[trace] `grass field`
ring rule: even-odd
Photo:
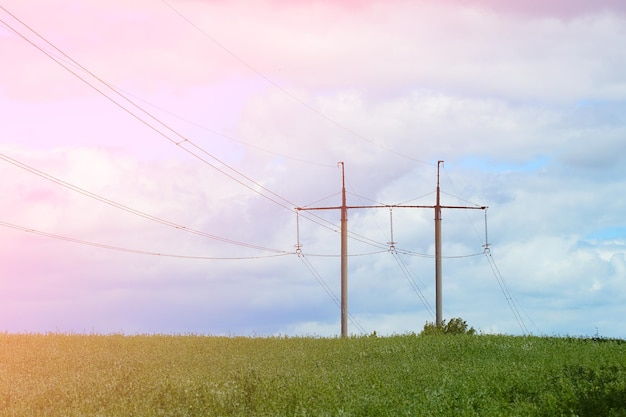
[[[626,343],[618,340],[534,337],[448,335],[341,338],[264,338],[145,335],[24,335],[0,334],[0,416],[383,416],[626,416]]]

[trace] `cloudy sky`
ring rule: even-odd
[[[0,9],[0,332],[193,333],[220,335],[338,335],[340,331],[340,214],[338,210],[295,211],[294,207],[334,207],[341,204],[342,173],[337,163],[344,162],[348,205],[435,205],[438,160],[444,161],[440,174],[442,205],[489,206],[486,218],[482,210],[443,209],[443,318],[460,317],[485,333],[626,336],[626,198],[626,48],[626,2],[614,1],[378,0],[235,0],[52,0],[44,2],[7,0]],[[349,209],[349,332],[387,334],[420,331],[435,310],[433,209]]]

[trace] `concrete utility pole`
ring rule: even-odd
[[[436,325],[439,326],[442,324],[442,267],[441,238],[441,214],[440,191],[440,166],[443,161],[439,160],[437,166],[437,182],[436,193],[435,218],[435,270],[436,292]]]
[[[347,206],[345,183],[345,169],[343,161],[338,163],[342,169],[342,202],[341,206],[326,207],[298,207],[295,209],[299,211],[310,210],[330,210],[337,209],[341,210],[341,337],[348,337],[348,262],[347,239],[347,209],[385,208],[429,208],[435,210],[435,270],[436,304],[436,325],[440,326],[442,322],[442,270],[441,229],[441,209],[473,209],[486,210],[488,206],[447,206],[441,205],[440,190],[440,166],[445,162],[440,160],[437,164],[437,175],[436,202],[435,206],[429,205],[389,205]],[[396,242],[390,242],[391,246]]]
[[[348,268],[347,223],[347,213],[345,179],[344,163],[340,162],[342,170],[342,195],[341,218],[341,333],[342,337],[348,337]]]

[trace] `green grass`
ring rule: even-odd
[[[407,335],[390,337],[330,338],[240,338],[185,336],[64,335],[60,334],[30,335],[0,334],[0,416],[389,416],[626,416],[626,343],[618,340],[497,336],[423,336]]]

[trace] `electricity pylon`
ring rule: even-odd
[[[457,206],[441,205],[440,190],[440,166],[444,161],[439,160],[437,164],[436,205],[373,205],[351,206],[347,206],[345,183],[345,169],[344,162],[339,162],[342,169],[342,202],[341,206],[324,207],[298,207],[295,209],[299,211],[324,210],[332,210],[337,209],[341,210],[341,337],[348,337],[348,262],[347,239],[347,213],[348,209],[400,208],[427,208],[434,209],[435,213],[435,276],[436,298],[436,326],[442,325],[442,261],[441,238],[441,209],[471,209],[486,210],[488,206]],[[394,241],[389,243],[393,245]]]

